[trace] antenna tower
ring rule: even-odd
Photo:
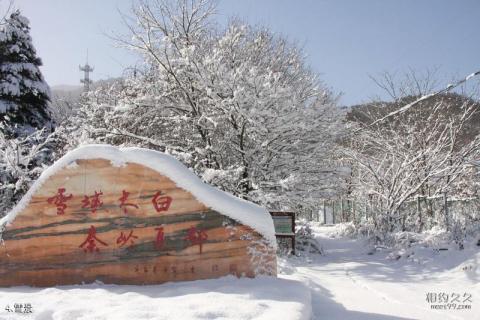
[[[90,86],[92,83],[92,81],[89,76],[90,72],[93,72],[94,68],[89,65],[88,62],[88,49],[87,52],[87,57],[86,64],[83,66],[79,66],[80,71],[83,71],[84,73],[84,78],[79,81],[84,84],[84,92],[88,92],[90,90]]]

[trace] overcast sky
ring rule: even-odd
[[[336,92],[343,92],[342,103],[348,105],[360,103],[381,92],[369,78],[385,71],[401,73],[409,68],[422,71],[438,67],[438,76],[447,82],[457,77],[462,77],[480,69],[480,0],[448,0],[363,0],[294,1],[278,0],[219,0],[217,20],[223,25],[231,16],[237,16],[253,24],[265,25],[303,46],[312,67],[320,73],[324,82]],[[81,76],[77,66],[85,62],[87,47],[89,50],[89,61],[96,68],[92,76],[93,80],[122,75],[122,70],[138,61],[137,57],[121,49],[116,48],[106,34],[125,31],[118,11],[128,12],[131,5],[131,0],[16,0],[16,4],[31,21],[32,35],[38,54],[43,60],[44,66],[42,70],[46,79],[51,86],[63,84],[77,85]]]

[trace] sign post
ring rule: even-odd
[[[292,254],[295,255],[295,212],[271,211],[270,213],[273,219],[275,230],[275,235],[277,239],[290,239],[291,242]]]

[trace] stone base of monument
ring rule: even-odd
[[[170,156],[144,149],[118,149],[106,146],[87,146],[69,153],[45,172],[13,211],[1,220],[3,242],[0,247],[0,286],[15,286],[19,285],[44,286],[90,283],[97,281],[108,284],[154,284],[167,282],[215,278],[227,275],[254,277],[258,275],[276,275],[275,237],[273,223],[268,212],[262,208],[204,184],[186,168]]]

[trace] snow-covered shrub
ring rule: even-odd
[[[411,248],[420,242],[422,238],[421,235],[414,232],[409,232],[403,231],[405,232],[398,232],[389,234],[383,243],[394,250],[389,254],[388,258],[397,260],[403,257],[406,258],[410,256],[413,252]]]
[[[435,249],[448,248],[450,244],[451,240],[451,234],[444,228],[437,226],[423,232],[422,234],[423,238],[422,237],[421,243],[423,246]]]
[[[389,235],[388,241],[388,245],[385,245],[385,248],[391,251],[387,258],[396,260],[405,258],[422,259],[420,256],[426,256],[443,252],[460,251],[465,249],[478,250],[477,242],[480,237],[478,232],[474,234],[468,234],[463,231],[459,232],[460,239],[456,238],[455,233],[440,227],[434,227],[421,233],[409,232],[398,232]]]
[[[359,232],[356,225],[352,222],[346,222],[342,223],[339,223],[334,225],[329,233],[330,236],[335,237],[344,237],[353,238],[357,236]]]
[[[58,142],[54,134],[41,130],[37,130],[30,134],[14,138],[8,138],[0,132],[0,216],[5,215],[21,198],[28,190],[30,186],[49,165],[62,154],[58,152]]]
[[[296,248],[297,252],[303,252],[306,254],[314,253],[319,254],[324,254],[323,250],[321,245],[315,237],[312,231],[309,221],[303,220],[297,220],[296,223],[295,237],[296,239]]]

